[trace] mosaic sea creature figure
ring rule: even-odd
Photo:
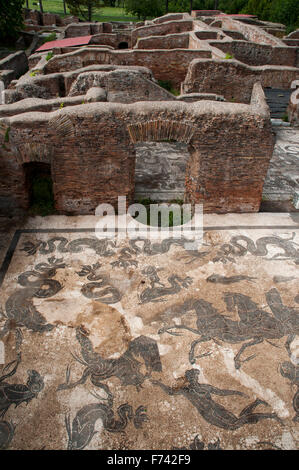
[[[82,358],[74,356],[77,361],[85,366],[82,376],[77,382],[70,383],[70,369],[68,366],[66,377],[66,383],[59,385],[58,390],[70,389],[86,382],[90,375],[92,384],[104,390],[108,396],[108,400],[113,401],[113,397],[107,385],[103,383],[103,380],[113,377],[117,377],[123,386],[133,385],[139,390],[146,378],[151,376],[152,371],[162,372],[162,367],[158,347],[156,341],[146,336],[141,336],[131,341],[127,350],[118,359],[105,359],[99,354],[94,352],[92,344],[87,334],[81,326],[76,331],[76,336],[81,348],[81,352]],[[140,369],[144,365],[147,371],[144,375]]]
[[[231,276],[227,277],[222,275],[217,274],[213,274],[206,278],[207,282],[223,284],[225,285],[235,283],[246,280],[248,281],[252,281],[256,279],[257,278],[249,276],[243,275],[239,275]]]
[[[288,378],[293,385],[297,386],[297,389],[295,394],[293,398],[293,407],[296,413],[293,419],[294,422],[299,422],[299,365],[295,365],[291,362],[285,361],[280,366],[280,372],[283,377]]]
[[[14,436],[15,427],[12,422],[2,421],[0,421],[0,450],[7,449],[9,446]]]
[[[55,327],[47,323],[45,319],[42,315],[36,308],[33,303],[33,298],[48,298],[53,296],[59,292],[63,287],[57,280],[51,279],[56,275],[57,269],[62,269],[66,267],[62,259],[56,259],[53,257],[48,259],[48,263],[40,263],[36,265],[34,270],[27,271],[19,275],[18,280],[18,284],[24,288],[15,290],[6,301],[5,310],[2,315],[6,320],[5,324],[0,334],[0,338],[4,336],[9,330],[11,321],[19,327],[24,327],[35,332],[51,331]]]
[[[154,266],[147,266],[142,272],[147,276],[150,282],[150,286],[143,290],[143,291],[139,296],[140,303],[142,304],[150,302],[154,302],[163,301],[162,297],[175,294],[179,292],[183,288],[187,288],[192,283],[192,279],[188,276],[183,278],[175,274],[168,277],[168,281],[171,286],[165,286],[165,284],[161,282],[156,269]]]
[[[17,371],[18,367],[21,362],[21,355],[20,348],[22,340],[22,336],[20,330],[16,329],[16,339],[17,359],[11,362],[5,366],[0,377],[0,449],[7,448],[13,438],[15,427],[13,423],[3,420],[4,417],[9,408],[13,405],[17,407],[24,402],[28,403],[38,396],[44,386],[44,380],[36,370],[28,370],[28,379],[26,384],[22,384],[16,383],[12,384],[7,382],[8,378],[13,376]]]
[[[34,397],[35,399],[44,387],[44,383],[43,379],[37,371],[33,370],[28,370],[28,377],[26,385],[20,384],[11,384],[3,381],[9,376],[7,375],[0,377],[0,417],[4,417],[5,414],[11,405],[19,406],[21,403],[25,402],[28,404]],[[14,372],[15,374],[16,369],[15,367]]]
[[[297,279],[293,276],[287,276],[277,275],[273,277],[273,282],[276,283],[289,282],[295,279]]]
[[[195,300],[184,303],[181,308],[184,314],[194,310],[197,318],[196,323],[196,329],[183,324],[160,328],[159,333],[165,332],[175,335],[179,335],[179,333],[172,331],[181,329],[190,331],[200,336],[200,339],[193,341],[189,354],[189,359],[192,364],[196,361],[195,350],[196,346],[200,343],[212,340],[216,341],[220,340],[231,344],[244,343],[234,359],[236,369],[240,368],[242,363],[253,358],[253,356],[241,361],[241,356],[246,348],[261,343],[265,340],[278,339],[287,336],[285,347],[289,353],[290,345],[294,339],[296,334],[299,334],[299,310],[291,307],[288,307],[283,304],[279,293],[274,287],[266,293],[267,302],[273,315],[262,309],[249,297],[243,294],[225,292],[224,299],[229,312],[236,310],[241,321],[232,320],[228,317],[219,313],[217,309],[210,303],[202,299]]]
[[[158,386],[166,393],[171,396],[180,395],[184,396],[196,409],[201,416],[209,423],[217,427],[229,430],[234,430],[238,429],[246,424],[255,424],[264,419],[272,419],[281,423],[280,418],[274,413],[254,413],[255,408],[260,405],[268,405],[267,403],[259,399],[248,405],[237,416],[213,399],[213,395],[224,396],[245,396],[242,392],[231,390],[223,390],[208,384],[199,382],[198,379],[200,373],[198,369],[192,369],[185,372],[185,377],[187,384],[177,388],[168,386],[159,381],[152,381],[153,384]]]
[[[21,250],[27,252],[29,256],[35,254],[38,252],[42,254],[50,254],[55,252],[56,250],[60,253],[78,253],[82,252],[87,248],[94,250],[97,255],[104,256],[112,256],[115,252],[108,248],[116,246],[113,241],[108,239],[99,239],[94,237],[86,238],[88,237],[76,239],[71,241],[64,237],[54,237],[46,241],[37,240],[36,243],[30,242],[26,242]]]
[[[82,277],[86,276],[88,280],[93,282],[86,283],[81,289],[82,294],[86,297],[92,299],[97,300],[103,303],[110,304],[116,303],[120,301],[122,297],[120,291],[109,283],[109,277],[104,273],[99,273],[97,272],[101,265],[97,263],[93,265],[84,265],[78,275]]]
[[[200,440],[198,435],[196,435],[193,440],[188,447],[174,448],[174,450],[204,450],[205,448],[205,444],[204,442]],[[220,441],[219,438],[216,442],[212,442],[208,443],[208,445],[207,449],[210,450],[222,450],[222,448],[220,446]]]
[[[293,241],[296,233],[293,233],[291,237],[287,239],[285,239],[277,235],[261,237],[255,242],[250,238],[244,235],[237,235],[232,237],[229,243],[226,243],[221,246],[216,256],[213,260],[214,263],[219,261],[223,263],[232,262],[236,262],[236,258],[244,256],[249,253],[255,256],[264,256],[268,255],[268,246],[272,246],[283,249],[283,253],[275,254],[272,259],[284,259],[293,260],[295,264],[299,264],[299,249],[295,248],[297,244]]]
[[[64,418],[69,439],[68,442],[68,450],[82,450],[89,444],[96,433],[95,428],[96,422],[100,419],[105,430],[114,433],[122,432],[127,426],[132,419],[134,424],[137,429],[141,427],[143,422],[148,421],[148,418],[145,413],[145,407],[142,406],[138,407],[134,415],[132,406],[126,403],[119,406],[117,412],[119,419],[115,418],[112,404],[104,404],[99,402],[86,405],[78,411],[71,425],[69,415]]]

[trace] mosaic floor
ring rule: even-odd
[[[10,248],[2,266],[0,337],[5,345],[5,360],[0,369],[0,448],[23,449],[296,449],[299,441],[299,282],[299,218],[286,214],[206,215],[204,243],[198,251],[186,251],[181,240],[165,240],[161,242],[98,240],[94,234],[94,218],[57,216],[33,219],[10,239]]]
[[[293,201],[295,194],[299,194],[299,129],[288,127],[274,127],[275,137],[276,141],[274,150],[266,178],[263,191],[263,196],[265,201]]]

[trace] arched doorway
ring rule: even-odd
[[[150,120],[135,124],[128,125],[128,130],[131,142],[134,144],[136,153],[135,176],[135,200],[142,195],[156,201],[163,201],[168,202],[180,199],[181,200],[188,201],[186,186],[186,173],[194,152],[192,141],[196,129],[193,123],[169,120]]]
[[[129,42],[123,41],[119,43],[118,48],[119,49],[128,49],[128,43]]]
[[[31,162],[29,163],[24,163],[23,168],[25,175],[25,184],[28,200],[28,208],[36,214],[41,215],[46,215],[54,212],[54,206],[53,183],[51,173],[51,164],[40,162]]]
[[[188,146],[186,143],[174,141],[162,141],[158,142],[139,142],[135,144],[136,154],[135,177],[135,195],[134,199],[137,201],[149,199],[159,202],[183,201],[185,192],[185,183],[186,167],[189,156]]]

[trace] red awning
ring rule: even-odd
[[[90,36],[85,36],[70,38],[68,38],[60,40],[50,41],[45,43],[36,50],[36,52],[40,52],[50,50],[57,47],[57,48],[68,47],[76,46],[85,45],[89,44],[92,35],[88,35]]]

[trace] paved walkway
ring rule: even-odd
[[[186,448],[259,449],[271,448],[296,449],[299,440],[298,416],[299,299],[298,295],[299,219],[296,214],[206,215],[204,244],[195,252],[187,252],[182,241],[101,241],[94,236],[95,217],[54,217],[32,219],[13,237],[1,270],[2,277],[0,334],[5,346],[5,363],[0,374],[0,448],[21,449],[161,449]]]
[[[295,193],[299,194],[299,129],[295,129],[290,127],[274,127],[273,129],[275,133],[276,141],[272,159],[271,160],[264,186],[263,195],[265,201],[275,202],[277,201],[281,202],[288,201],[293,202]]]

